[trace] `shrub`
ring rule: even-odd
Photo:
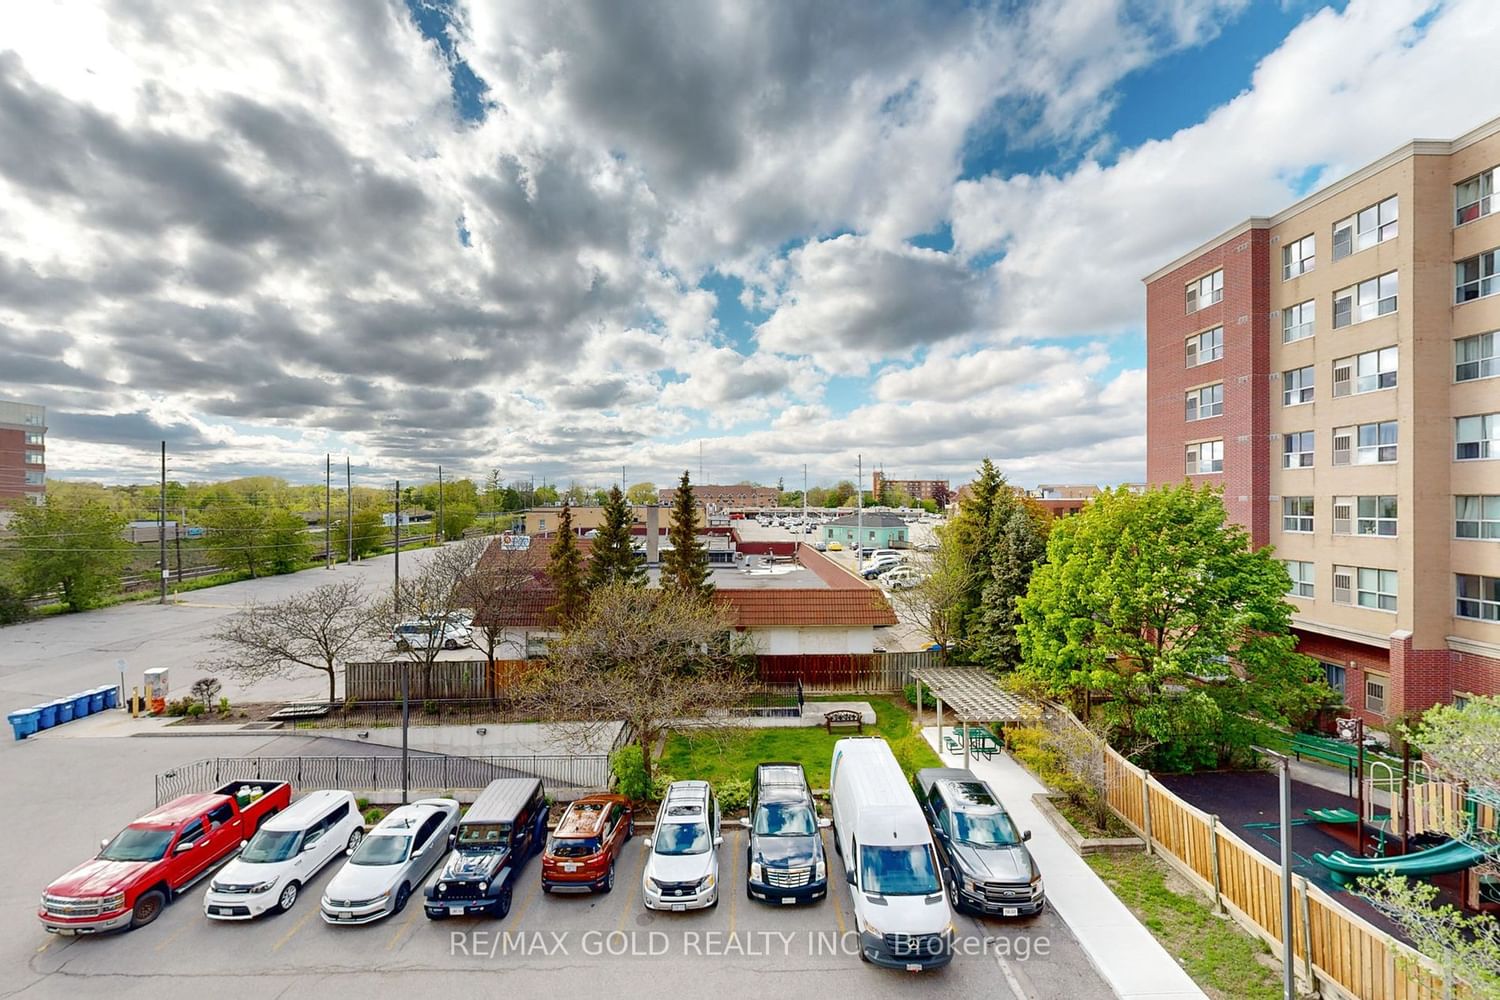
[[[190,717],[200,717],[206,712],[203,703],[195,703],[187,707],[186,714]]]
[[[0,626],[22,622],[27,618],[28,609],[21,594],[7,584],[0,583]]]
[[[218,712],[223,715],[228,715],[231,710],[229,699],[226,697],[220,697],[218,705]]]
[[[356,799],[356,806],[362,814],[369,809],[371,803],[368,798],[360,797]]]
[[[372,826],[378,823],[385,815],[385,810],[377,806],[372,806],[363,810],[363,817],[366,824]]]
[[[632,744],[617,749],[610,756],[611,773],[617,781],[619,793],[633,802],[644,801],[651,797],[654,790],[648,782],[645,770],[643,754],[640,746]]]
[[[902,688],[908,705],[917,706],[918,684],[907,684]],[[930,688],[925,684],[921,684],[922,706],[926,708],[935,707],[935,699]]]
[[[750,797],[750,782],[745,779],[734,779],[722,782],[715,790],[721,810],[725,812],[737,812],[748,808]]]
[[[437,715],[439,712],[439,705],[435,700],[427,699],[422,704],[422,710],[424,714],[431,715]]]
[[[165,714],[169,716],[174,716],[178,717],[188,715],[190,703],[187,699],[168,700],[165,709]]]
[[[916,770],[922,765],[923,751],[931,752],[921,734],[914,729],[905,735],[892,740],[890,744],[893,755],[909,779],[914,779]]]
[[[222,684],[214,677],[204,677],[195,681],[191,687],[191,697],[205,707],[211,704],[218,695]]]

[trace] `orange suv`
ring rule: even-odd
[[[617,860],[623,845],[634,836],[633,813],[626,798],[616,795],[590,795],[574,801],[566,810],[549,840],[542,858],[541,874],[543,891],[549,893],[555,890],[609,892],[614,887]]]

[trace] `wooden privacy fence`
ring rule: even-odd
[[[1183,800],[1148,773],[1106,747],[1105,792],[1110,809],[1146,843],[1148,851],[1156,853],[1186,877],[1223,912],[1227,912],[1279,953],[1282,939],[1281,868],[1212,817]],[[1300,876],[1293,876],[1293,942],[1297,976],[1323,996],[1349,997],[1355,1000],[1463,1000],[1473,995],[1465,985],[1446,979],[1414,950],[1340,905],[1337,900]],[[1081,729],[1087,729],[1062,706],[1048,706]]]
[[[429,665],[401,659],[392,661],[352,662],[345,664],[345,701],[398,701],[402,695],[402,675],[409,674],[409,699],[413,701],[490,699],[503,696],[507,690],[521,683],[542,662],[537,660],[438,660]]]
[[[813,654],[761,655],[756,658],[758,680],[772,684],[794,684],[800,681],[806,694],[855,693],[886,693],[899,691],[908,683],[913,670],[937,664],[936,654],[924,651],[859,654]]]

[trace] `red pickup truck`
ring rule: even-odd
[[[47,932],[66,934],[94,933],[150,924],[170,901],[236,851],[267,818],[291,804],[291,785],[286,782],[236,781],[209,793],[191,794],[174,799],[133,822],[112,839],[103,841],[101,853],[49,884],[42,895],[38,916]]]

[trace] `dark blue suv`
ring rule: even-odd
[[[751,831],[747,840],[747,894],[754,899],[787,904],[820,900],[827,892],[827,862],[820,831],[830,822],[817,816],[816,804],[800,763],[763,763],[757,767],[751,794],[749,818],[739,821]]]

